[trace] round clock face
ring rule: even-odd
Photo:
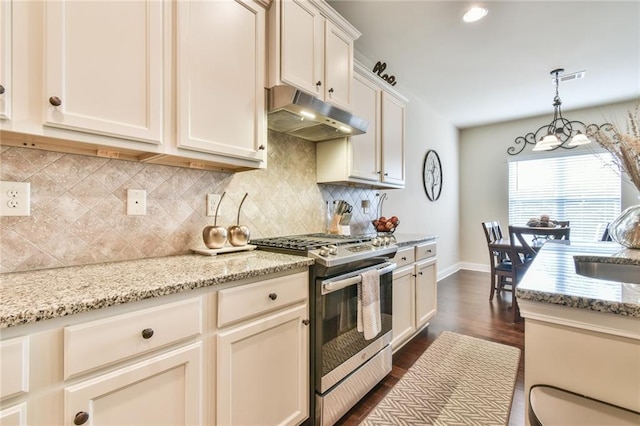
[[[429,150],[425,157],[423,169],[423,184],[427,198],[431,201],[435,201],[440,197],[442,188],[442,169],[440,160],[437,152],[433,150]]]

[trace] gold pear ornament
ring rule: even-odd
[[[238,208],[237,221],[236,225],[230,226],[228,229],[228,235],[229,241],[232,246],[243,246],[247,245],[250,236],[250,232],[248,227],[240,224],[240,214],[242,206],[248,195],[246,192]]]
[[[227,192],[223,192],[216,208],[213,226],[206,226],[203,231],[203,239],[206,246],[210,249],[217,249],[222,248],[225,244],[227,240],[227,229],[222,226],[217,226],[217,221],[218,213],[222,200]]]

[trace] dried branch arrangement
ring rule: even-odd
[[[599,145],[612,154],[617,165],[621,171],[626,173],[628,177],[640,192],[640,101],[634,111],[628,111],[627,124],[625,132],[615,126],[612,126],[613,137],[602,131],[598,131],[594,136]]]

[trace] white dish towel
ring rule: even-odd
[[[358,297],[357,304],[357,330],[364,333],[364,337],[367,341],[373,338],[381,331],[380,293],[380,282],[378,270],[371,271],[366,271],[361,274],[361,281],[357,286]]]

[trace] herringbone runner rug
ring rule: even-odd
[[[424,353],[374,409],[361,424],[369,426],[410,425],[470,425],[487,426],[508,424],[509,415],[520,357],[520,349],[513,347],[455,333],[444,331],[429,347]]]

